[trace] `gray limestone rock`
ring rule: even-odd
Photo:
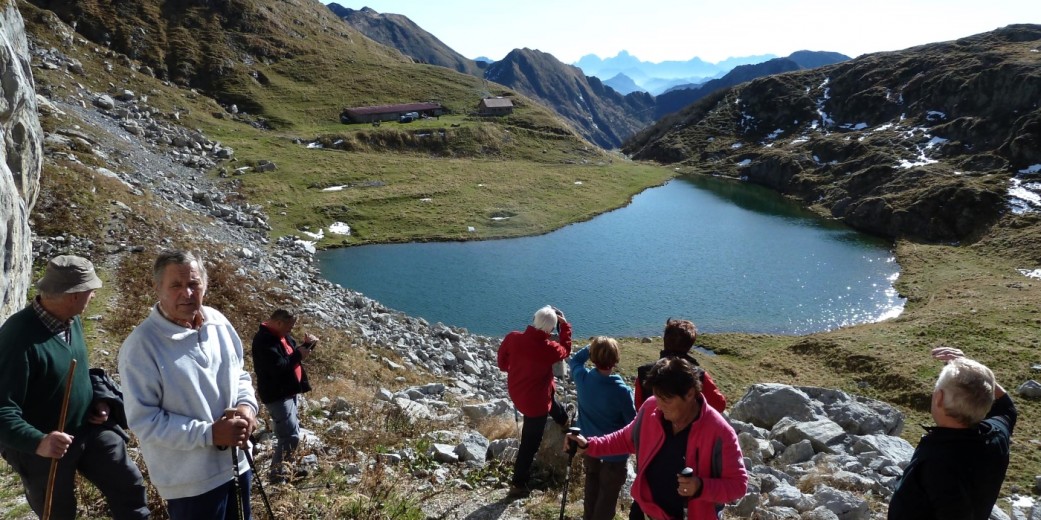
[[[815,405],[804,392],[788,385],[778,384],[756,384],[751,386],[744,396],[730,409],[730,417],[763,428],[772,429],[777,422],[784,418],[788,418],[798,421],[810,421],[824,415],[823,410],[819,405]]]
[[[39,192],[42,167],[44,133],[38,119],[35,87],[31,74],[30,58],[23,20],[15,2],[4,2],[0,12],[0,135],[3,141],[0,151],[0,243],[5,245],[3,269],[0,273],[0,319],[4,319],[23,307],[32,274],[32,245],[28,217],[36,201]]]

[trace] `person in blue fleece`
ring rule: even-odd
[[[620,376],[612,373],[620,358],[618,343],[612,338],[600,336],[594,338],[589,345],[576,352],[568,361],[572,380],[576,383],[579,407],[578,425],[585,437],[602,436],[621,429],[631,422],[636,414],[632,389],[628,387]],[[583,520],[610,520],[614,517],[621,488],[626,479],[628,455],[617,455],[602,458],[584,457],[586,476]],[[586,361],[592,361],[593,369],[586,366]]]

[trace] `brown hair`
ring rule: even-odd
[[[666,323],[663,335],[663,344],[666,351],[683,354],[688,353],[695,343],[697,333],[697,329],[694,323],[688,320],[676,320],[669,318]]]
[[[605,370],[609,370],[618,364],[620,357],[619,347],[617,341],[612,338],[604,336],[597,336],[591,340],[589,349],[591,362],[599,369]]]
[[[654,395],[667,397],[684,396],[693,387],[699,394],[702,390],[701,376],[702,370],[681,357],[666,357],[658,360],[653,366],[647,376],[647,384],[652,390]]]

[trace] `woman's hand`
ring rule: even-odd
[[[569,447],[569,442],[574,442],[580,450],[585,450],[588,446],[588,441],[583,435],[566,434],[564,440],[564,444],[563,451],[567,452]]]
[[[699,492],[703,484],[702,479],[696,476],[685,477],[680,475],[677,475],[678,486],[677,491],[680,496],[687,498],[693,497],[695,495]]]

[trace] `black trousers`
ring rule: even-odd
[[[117,520],[148,519],[149,515],[143,478],[136,464],[129,458],[123,437],[114,431],[100,426],[90,426],[77,434],[65,455],[59,460],[52,497],[51,518],[74,520],[77,506],[74,490],[74,479],[77,471],[98,488],[108,503],[112,517]],[[20,476],[28,503],[34,512],[42,518],[49,474],[52,459],[11,449],[5,448],[2,453],[3,457]]]
[[[553,396],[551,402],[551,407],[548,415],[536,417],[529,417],[525,416],[521,433],[521,440],[514,466],[514,472],[512,480],[512,484],[517,487],[523,487],[527,486],[530,476],[531,467],[542,440],[547,420],[550,416],[558,424],[562,426],[566,425],[568,419],[565,409]]]

